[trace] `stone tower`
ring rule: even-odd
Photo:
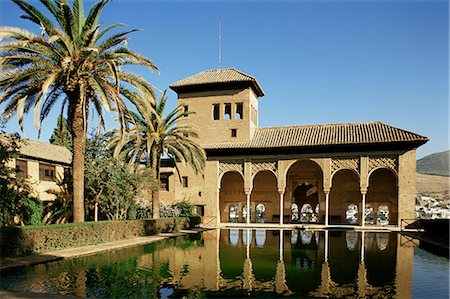
[[[235,143],[250,142],[258,125],[258,98],[264,96],[264,92],[255,78],[233,68],[228,69],[206,70],[171,84],[170,88],[178,94],[178,105],[183,106],[186,111],[192,111],[196,113],[189,116],[189,122],[199,128],[199,144]]]

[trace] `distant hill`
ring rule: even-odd
[[[450,171],[449,167],[450,159],[450,150],[446,151],[432,154],[417,160],[417,173],[426,174],[445,176],[450,176]]]

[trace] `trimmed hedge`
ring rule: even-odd
[[[48,225],[15,227],[4,227],[0,228],[0,253],[1,257],[6,257],[27,255],[88,245],[93,245],[120,240],[153,235],[163,232],[172,232],[196,226],[199,224],[198,216],[190,218],[166,218],[139,220],[119,221],[106,221]]]

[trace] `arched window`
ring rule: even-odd
[[[377,216],[377,225],[387,225],[389,222],[389,209],[387,205],[381,205],[378,207]]]
[[[239,219],[239,212],[238,205],[234,203],[230,205],[229,210],[229,221],[233,223],[237,223]]]
[[[291,221],[294,222],[298,222],[299,218],[299,212],[298,205],[296,203],[292,203],[291,208]]]
[[[374,224],[374,215],[373,208],[370,204],[366,204],[365,211],[365,224]]]
[[[303,222],[312,222],[314,212],[312,207],[309,203],[305,203],[302,207],[300,213],[300,221]]]
[[[349,204],[346,210],[346,222],[350,224],[357,224],[358,220],[358,208],[356,204]]]
[[[265,205],[261,203],[256,206],[256,222],[259,223],[264,223],[265,221],[266,212],[265,209]]]

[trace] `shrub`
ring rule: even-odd
[[[174,206],[180,210],[180,217],[190,217],[194,215],[193,210],[194,212],[194,206],[190,203],[188,201],[184,201],[184,200],[180,202],[175,204]]]
[[[76,223],[17,227],[6,227],[0,228],[0,249],[1,257],[26,255],[36,253],[45,252],[87,245],[91,245],[120,240],[152,235],[160,233],[178,231],[189,227],[190,221],[188,218],[163,218],[159,219],[138,220],[124,221],[107,221]]]

